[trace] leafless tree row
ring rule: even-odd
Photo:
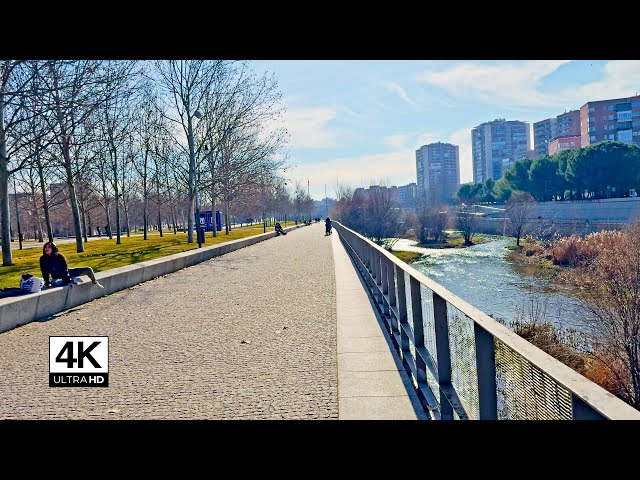
[[[192,243],[196,205],[223,210],[227,234],[233,217],[257,219],[290,216],[301,213],[296,191],[293,196],[281,175],[287,159],[283,153],[287,133],[279,124],[283,110],[277,82],[272,76],[256,73],[247,62],[216,60],[125,61],[0,60],[0,210],[3,265],[13,264],[10,245],[16,212],[29,218],[24,225],[35,229],[34,237],[54,239],[54,223],[67,225],[76,239],[77,252],[82,252],[93,231],[103,232],[120,243],[123,231],[130,235],[131,225],[141,225],[146,239],[151,224],[163,234],[163,225],[186,230]]]

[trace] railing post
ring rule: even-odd
[[[480,420],[493,420],[497,419],[497,402],[496,379],[494,340],[492,335],[474,322],[474,331],[476,355],[476,361],[478,384],[479,406]]]
[[[436,348],[437,359],[438,381],[440,387],[439,397],[440,401],[441,417],[442,420],[453,420],[453,410],[452,406],[444,393],[443,388],[451,385],[451,368],[450,345],[447,312],[447,304],[445,300],[432,291],[433,301]]]
[[[395,271],[397,282],[397,291],[398,321],[398,328],[400,335],[400,346],[403,357],[409,350],[409,340],[407,335],[401,325],[407,323],[406,289],[404,271],[400,266],[395,265]]]
[[[376,248],[374,251],[374,258],[375,280],[376,288],[375,292],[376,294],[375,298],[377,299],[378,303],[383,303],[382,288],[382,255]]]
[[[389,279],[388,272],[390,264],[389,260],[383,256],[381,256],[381,277],[382,283],[381,288],[382,292],[383,314],[388,316],[389,312],[389,306],[388,302],[384,297],[389,294]]]
[[[410,276],[410,287],[412,310],[412,322],[415,346],[416,350],[415,361],[417,376],[416,380],[420,383],[424,383],[427,381],[426,372],[426,363],[418,351],[418,348],[424,347],[424,332],[423,317],[421,297],[421,283],[416,279]]]

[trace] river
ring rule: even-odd
[[[508,323],[523,315],[526,318],[541,317],[563,329],[581,329],[581,302],[571,291],[570,287],[552,284],[546,277],[527,275],[519,272],[520,268],[505,259],[506,246],[516,244],[513,238],[483,235],[491,241],[466,248],[432,249],[416,247],[417,242],[403,239],[399,240],[393,248],[398,251],[413,251],[422,253],[423,257],[410,265],[472,305],[495,318],[503,319]]]

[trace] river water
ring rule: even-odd
[[[430,249],[417,247],[415,241],[401,239],[394,245],[394,250],[420,252],[424,256],[410,265],[459,297],[489,315],[509,322],[523,317],[529,320],[533,317],[551,322],[560,328],[581,330],[582,304],[569,287],[554,285],[546,277],[529,275],[521,273],[521,269],[505,259],[506,246],[516,244],[513,238],[483,235],[491,241],[466,248]]]

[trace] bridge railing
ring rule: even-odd
[[[333,222],[343,244],[362,275],[382,317],[425,409],[432,419],[640,419],[640,412],[525,340],[512,331],[369,240],[337,222]]]

